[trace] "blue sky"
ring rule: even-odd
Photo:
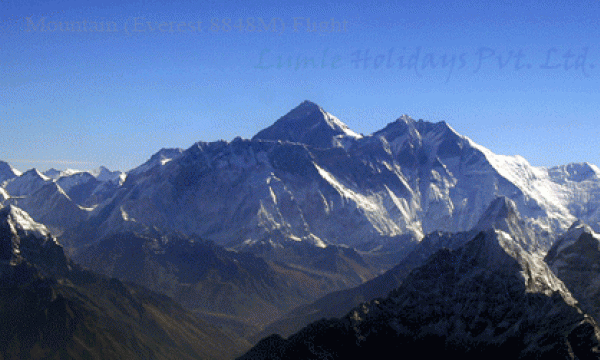
[[[197,141],[230,140],[239,135],[247,139],[306,99],[314,101],[362,134],[370,134],[404,114],[430,121],[446,121],[460,133],[499,154],[522,155],[534,165],[546,166],[585,161],[600,165],[598,146],[600,123],[599,107],[600,61],[600,1],[542,3],[538,1],[497,1],[487,4],[474,1],[432,1],[387,3],[382,1],[224,2],[181,1],[175,4],[152,1],[116,2],[24,1],[3,0],[0,9],[0,158],[20,169],[91,168],[101,165],[123,170],[134,168],[164,146],[187,148]]]

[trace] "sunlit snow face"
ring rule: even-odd
[[[20,230],[25,232],[26,235],[33,235],[39,238],[49,237],[50,233],[47,228],[43,225],[35,222],[27,213],[20,209],[14,206],[10,206],[8,210],[9,212],[8,223],[14,233]]]

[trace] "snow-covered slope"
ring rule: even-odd
[[[497,155],[467,138],[456,133],[450,126],[443,122],[433,124],[419,120],[415,121],[405,116],[374,135],[385,138],[413,188],[420,190],[421,206],[424,212],[423,227],[425,233],[439,229],[453,232],[470,228],[480,218],[488,204],[498,195],[505,196],[513,200],[526,221],[534,226],[538,232],[551,234],[565,230],[574,219],[563,199],[564,189],[552,182],[546,169],[530,166],[523,157]],[[548,247],[547,243],[542,245]]]
[[[7,192],[13,197],[26,196],[38,190],[43,186],[49,182],[51,182],[51,179],[42,174],[36,169],[32,169],[19,176],[12,179],[7,182],[4,187]]]
[[[28,213],[13,205],[10,205],[0,209],[0,275],[6,272],[6,266],[15,266],[26,260],[36,263],[44,273],[53,272],[63,273],[68,271],[68,262],[61,247],[45,226],[36,222],[30,217]]]
[[[82,208],[72,201],[72,200],[56,182],[50,182],[45,185],[28,196],[24,197],[11,198],[7,202],[17,206],[25,210],[37,221],[45,224],[50,227],[54,235],[58,236],[68,229],[74,228],[88,217],[88,211]]]
[[[261,241],[273,242],[305,240],[322,247],[325,242],[354,244],[421,231],[418,224],[413,228],[412,218],[417,218],[415,213],[401,214],[410,209],[404,198],[411,195],[405,184],[387,171],[385,175],[339,148],[316,150],[302,144],[238,139],[231,142],[197,143],[174,160],[147,169],[131,171],[119,194],[109,206],[113,209],[110,213],[98,211],[104,232],[130,226],[136,222],[203,236],[224,245],[246,245]],[[341,179],[332,172],[332,168],[337,169],[347,178]],[[378,179],[388,175],[392,177],[387,184]]]
[[[30,217],[28,213],[17,207],[12,205],[10,205],[0,210],[0,218],[6,220],[6,223],[13,232],[17,233],[21,233],[26,236],[31,235],[41,239],[50,236],[50,233],[44,225],[37,223]]]
[[[6,201],[10,196],[3,188],[0,188],[0,205]]]

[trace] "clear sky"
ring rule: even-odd
[[[499,154],[522,155],[534,165],[547,166],[586,161],[600,166],[598,144],[600,125],[600,1],[489,1],[296,1],[181,1],[167,4],[157,1],[28,1],[0,0],[0,158],[21,170],[32,168],[93,168],[103,164],[112,169],[130,170],[164,147],[188,147],[197,141],[230,140],[237,136],[249,138],[306,99],[317,103],[361,134],[372,133],[404,114],[430,121],[446,121],[460,133]]]

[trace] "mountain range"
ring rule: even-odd
[[[313,103],[304,102],[250,140],[238,138],[230,142],[197,143],[185,151],[163,151],[138,168],[131,171],[110,201],[90,214],[95,239],[144,226],[155,226],[163,230],[197,235],[223,246],[240,249],[268,243],[275,252],[279,245],[302,241],[321,247],[333,244],[349,246],[366,251],[389,247],[403,248],[433,231],[459,232],[471,229],[496,196],[506,196],[514,201],[523,217],[541,237],[539,249],[547,252],[552,241],[578,218],[598,230],[600,218],[600,170],[592,164],[572,164],[550,168],[534,167],[521,157],[496,155],[464,136],[457,134],[446,122],[431,123],[404,116],[369,136],[359,136],[334,117]]]
[[[58,198],[67,199],[80,208],[79,233],[84,231],[91,242],[116,233],[150,227],[198,236],[229,248],[240,249],[259,244],[270,244],[274,250],[280,245],[303,241],[321,247],[334,244],[348,246],[367,251],[390,247],[402,248],[434,231],[458,232],[471,230],[496,196],[505,196],[514,201],[523,217],[541,237],[540,250],[547,251],[555,238],[578,218],[600,231],[600,169],[593,165],[582,163],[547,168],[531,166],[523,157],[497,155],[456,132],[445,122],[433,123],[416,121],[405,115],[369,136],[357,135],[338,119],[313,103],[306,101],[249,140],[237,138],[231,142],[196,143],[187,150],[163,149],[139,167],[108,180],[85,173],[66,174],[53,180],[33,169],[17,177],[14,171],[3,169],[4,189],[12,199],[35,196],[44,184],[55,182],[61,189],[46,189]],[[75,248],[88,243],[70,239],[81,236],[71,227],[50,219],[47,225],[76,234],[63,240]],[[36,206],[23,204],[23,208],[29,212]]]
[[[595,356],[598,329],[595,320],[600,308],[593,294],[599,294],[596,251],[600,221],[600,168],[586,162],[536,168],[519,156],[498,155],[457,132],[445,122],[431,123],[404,115],[370,135],[357,134],[336,117],[307,100],[250,139],[237,138],[231,141],[199,142],[186,149],[161,149],[143,164],[125,173],[102,168],[91,171],[29,170],[23,173],[0,161],[0,205],[9,217],[17,213],[36,229],[43,228],[44,244],[55,244],[68,267],[46,272],[43,258],[35,251],[24,257],[28,269],[37,269],[27,277],[56,279],[57,289],[65,282],[74,284],[63,296],[99,298],[96,307],[117,314],[100,296],[73,279],[84,273],[110,295],[121,285],[131,294],[153,294],[134,299],[138,305],[151,298],[180,303],[184,307],[163,316],[184,318],[198,329],[236,344],[225,358],[267,335],[247,356],[261,358],[267,349],[271,359],[299,354],[314,357],[389,349],[382,343],[402,338],[392,346],[423,347],[429,343],[464,356],[481,356],[497,350],[509,356],[528,357],[534,353],[580,358]],[[19,258],[10,239],[4,249],[9,259]],[[343,349],[327,345],[337,338]],[[526,335],[533,330],[547,338]],[[38,346],[34,336],[28,351]],[[465,351],[468,345],[484,353]],[[142,329],[133,333],[147,340]]]

